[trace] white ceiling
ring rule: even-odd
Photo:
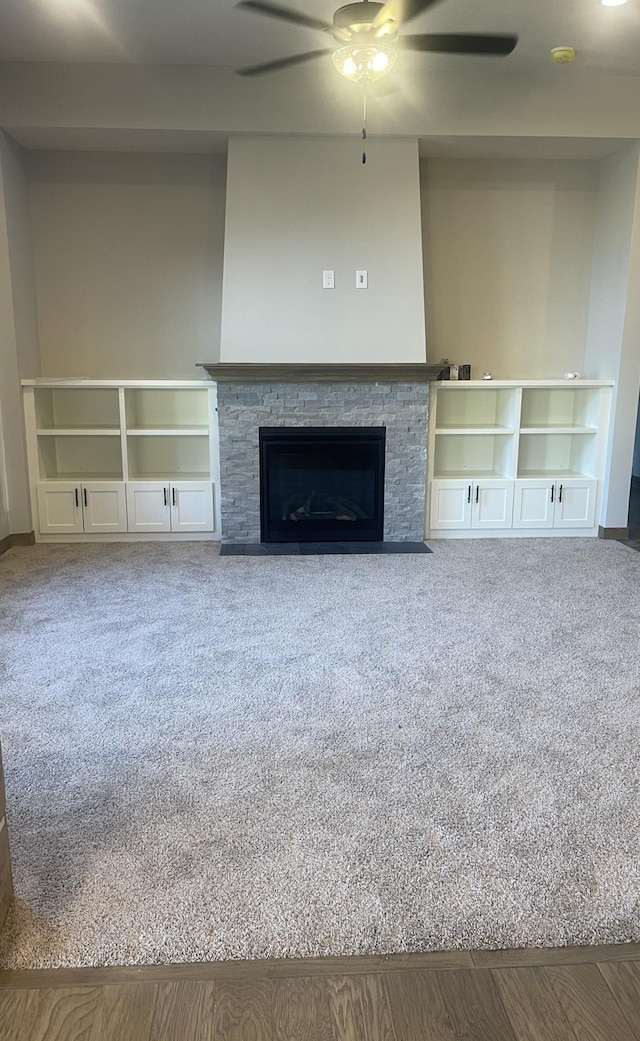
[[[2,0],[0,7],[0,61],[38,62],[47,61],[195,64],[233,66],[258,62],[323,46],[324,34],[235,9],[234,0]],[[630,0],[624,7],[606,8],[597,0],[462,0],[444,0],[412,21],[408,32],[516,32],[521,38],[514,55],[500,61],[515,74],[549,75],[551,47],[570,44],[579,52],[575,66],[594,71],[640,75],[640,0]],[[496,59],[421,55],[416,59],[438,71],[485,64]],[[329,21],[337,4],[332,0],[279,0],[310,14]]]

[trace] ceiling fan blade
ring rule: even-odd
[[[325,31],[331,28],[327,23],[292,9],[260,0],[241,0],[235,7],[260,13],[266,16],[310,28]]]
[[[379,28],[387,22],[394,22],[398,24],[405,24],[425,10],[440,2],[440,0],[388,0],[381,11],[377,15],[373,23],[374,28]]]
[[[236,70],[237,74],[246,77],[257,76],[267,73],[312,60],[320,56],[331,52],[331,49],[324,48],[316,50],[301,53],[287,57],[251,66]]]
[[[519,38],[515,35],[463,34],[424,34],[401,36],[397,42],[398,46],[408,50],[427,52],[472,55],[507,56],[513,51]]]

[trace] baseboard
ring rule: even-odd
[[[32,531],[11,534],[0,540],[0,555],[12,547],[17,546],[30,546],[35,544],[35,533]]]
[[[33,530],[29,532],[14,533],[10,535],[12,546],[30,546],[35,544],[35,534]]]
[[[628,527],[604,527],[599,524],[598,533],[598,538],[605,539],[620,540],[629,538],[629,531]]]

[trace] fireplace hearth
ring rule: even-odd
[[[386,431],[384,427],[261,427],[259,431],[260,461],[260,517],[262,542],[281,542],[382,541],[384,525],[384,480]]]

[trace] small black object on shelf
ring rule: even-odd
[[[445,364],[438,375],[438,380],[452,380],[467,381],[471,379],[471,367],[469,364],[461,365],[447,364]]]

